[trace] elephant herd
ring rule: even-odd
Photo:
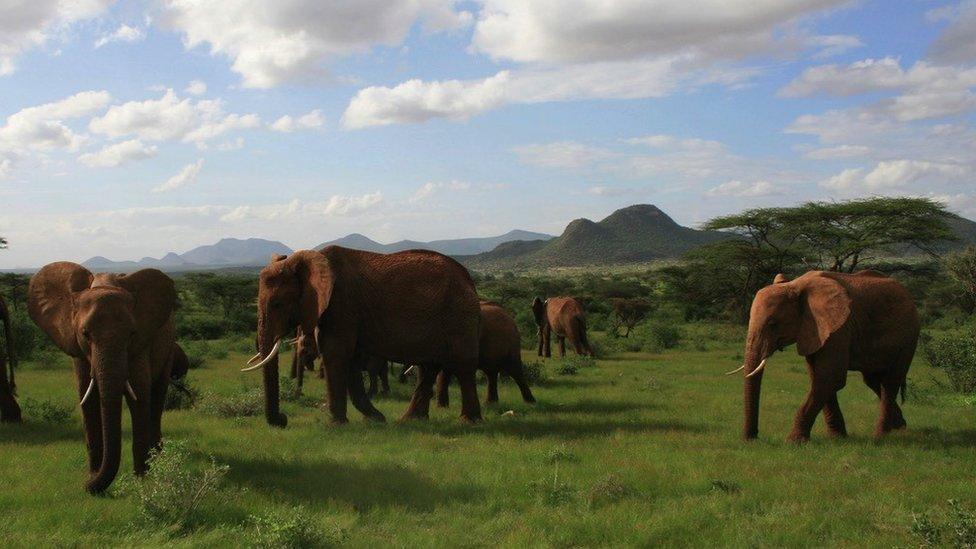
[[[242,371],[262,371],[265,419],[270,426],[286,427],[288,417],[280,411],[278,360],[282,340],[291,340],[294,350],[291,371],[299,382],[318,357],[327,389],[327,407],[333,423],[346,423],[348,400],[367,420],[386,420],[370,401],[381,383],[387,391],[388,361],[410,365],[418,371],[416,387],[401,419],[427,419],[436,380],[438,404],[447,406],[450,380],[456,379],[461,393],[461,419],[468,423],[482,420],[475,373],[483,370],[488,382],[488,403],[497,401],[497,378],[501,372],[513,378],[526,402],[535,402],[522,366],[519,333],[512,315],[499,305],[479,299],[472,277],[462,265],[441,253],[419,250],[380,254],[333,246],[317,251],[299,251],[287,256],[275,256],[260,273],[257,306],[257,353]],[[32,277],[28,291],[28,314],[57,347],[72,358],[84,422],[90,476],[85,488],[92,493],[104,491],[116,476],[121,458],[121,401],[127,402],[132,420],[132,448],[135,474],[144,474],[150,450],[160,444],[163,405],[170,380],[187,373],[187,358],[175,340],[174,312],[177,300],[173,280],[151,268],[127,275],[95,274],[72,262],[48,264]],[[760,385],[770,354],[794,342],[808,363],[812,389],[798,411],[790,440],[807,440],[816,415],[823,410],[830,435],[846,434],[836,394],[844,386],[847,370],[859,370],[882,403],[875,435],[906,426],[895,397],[903,388],[919,334],[919,320],[910,296],[898,282],[872,270],[852,275],[813,271],[790,281],[783,274],[756,295],[751,313],[743,366],[732,372],[745,371],[745,437],[757,437]],[[573,297],[536,298],[531,307],[538,327],[538,355],[551,356],[551,338],[555,336],[564,355],[566,339],[578,354],[591,354],[583,309]],[[4,421],[19,421],[20,411],[15,398],[13,343],[8,312],[0,299],[6,338],[6,355],[0,353],[0,412]],[[362,372],[370,373],[370,391],[365,388]]]

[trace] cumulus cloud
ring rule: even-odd
[[[194,163],[189,164],[183,167],[180,172],[173,176],[163,183],[152,190],[153,193],[159,193],[171,191],[190,184],[196,181],[198,175],[205,161],[201,158]]]
[[[61,29],[74,23],[96,17],[111,4],[113,0],[32,0],[20,2],[6,2],[3,6],[3,15],[0,19],[0,76],[9,74],[15,71],[17,57],[25,51],[43,45]]]
[[[220,221],[229,223],[250,220],[272,221],[286,219],[295,221],[296,217],[307,218],[319,218],[331,216],[351,216],[361,214],[377,206],[383,202],[383,196],[381,190],[357,196],[334,195],[324,201],[316,202],[303,202],[296,199],[286,203],[255,206],[242,206],[234,208],[220,217]]]
[[[455,28],[465,23],[470,17],[453,10],[454,0],[359,0],[355,2],[322,2],[318,0],[291,0],[279,2],[267,2],[263,0],[165,0],[164,23],[182,33],[187,49],[206,44],[212,54],[226,56],[232,60],[232,70],[242,76],[244,87],[269,88],[280,84],[324,77],[328,61],[352,54],[365,52],[377,45],[395,46],[401,44],[417,22],[422,21],[428,30]]]
[[[752,183],[748,183],[738,180],[732,180],[721,184],[706,191],[706,196],[717,197],[725,197],[729,196],[740,197],[760,197],[776,194],[780,191],[768,181],[756,181]]]
[[[146,145],[137,139],[133,139],[106,146],[97,152],[84,154],[77,159],[88,167],[115,167],[127,162],[151,158],[156,156],[158,149],[155,145]]]
[[[935,59],[941,62],[971,64],[976,57],[976,0],[965,0],[949,11],[942,10],[936,17],[944,17],[950,19],[950,24],[935,41],[931,46],[930,55]]]
[[[823,188],[839,191],[875,191],[890,190],[911,191],[913,186],[919,184],[934,184],[958,182],[972,175],[971,170],[964,166],[954,164],[917,160],[900,159],[880,162],[870,171],[863,168],[848,169],[821,182]]]
[[[202,81],[198,80],[192,80],[185,89],[185,93],[195,96],[200,96],[205,94],[208,88],[206,83]]]
[[[102,36],[94,43],[94,47],[97,49],[111,43],[118,42],[133,43],[143,40],[146,36],[145,32],[141,29],[122,24],[116,31]]]
[[[228,114],[223,111],[223,103],[219,100],[202,100],[180,99],[170,88],[161,98],[142,101],[133,101],[111,107],[103,116],[91,120],[89,128],[92,132],[114,138],[132,136],[151,141],[178,140],[200,144],[231,131],[260,126],[260,118],[254,114]]]
[[[61,100],[23,109],[9,116],[4,125],[0,127],[0,150],[25,151],[23,150],[40,151],[59,149],[76,150],[84,140],[85,136],[77,133],[66,125],[64,121],[89,116],[104,109],[112,98],[106,91],[88,91],[76,94]]]
[[[324,125],[325,121],[319,109],[316,109],[304,115],[295,118],[289,115],[282,116],[271,124],[270,128],[275,131],[287,133],[304,130],[320,128]]]

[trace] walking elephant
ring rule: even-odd
[[[769,357],[777,350],[796,342],[796,351],[806,359],[811,385],[807,398],[797,412],[788,440],[798,442],[807,441],[817,415],[822,409],[829,436],[846,436],[846,428],[836,393],[846,385],[847,371],[860,371],[865,382],[880,398],[880,413],[873,435],[880,437],[891,430],[904,428],[906,424],[896,398],[900,390],[904,394],[907,373],[915,352],[920,330],[919,318],[911,296],[899,282],[875,271],[863,271],[853,275],[820,271],[811,271],[793,280],[778,274],[773,284],[760,290],[752,303],[743,366],[729,373],[744,370],[744,437],[750,440],[758,435],[758,410],[763,372]]]
[[[277,356],[281,339],[300,326],[304,334],[314,333],[326,376],[329,410],[334,424],[347,422],[347,391],[355,407],[367,418],[383,421],[385,417],[370,403],[361,379],[362,361],[368,356],[424,366],[422,376],[403,418],[428,418],[435,376],[444,367],[454,372],[460,380],[463,402],[461,419],[478,422],[482,417],[475,384],[475,372],[478,362],[479,307],[473,281],[464,266],[437,252],[414,250],[387,255],[331,246],[319,251],[300,251],[288,256],[276,256],[260,273],[258,304],[258,353],[244,370],[263,369],[266,421],[273,426],[285,426],[288,418],[279,409]]]
[[[486,404],[496,403],[498,399],[497,385],[499,372],[510,376],[518,386],[525,402],[534,403],[535,399],[525,377],[521,356],[521,340],[514,317],[500,305],[487,301],[480,301],[481,329],[479,345],[479,368],[485,373],[488,383]],[[438,405],[446,408],[449,404],[448,388],[450,381],[450,373],[441,371],[437,379],[437,389]]]
[[[8,308],[4,300],[0,296],[0,319],[3,325],[4,344],[0,349],[0,422],[19,422],[21,418],[21,410],[16,398],[16,386],[14,376],[14,370],[16,363],[15,342],[13,337],[11,320]]]
[[[90,477],[85,488],[92,493],[104,492],[114,479],[119,469],[121,448],[121,407],[124,394],[132,420],[132,446],[134,469],[137,475],[146,473],[149,451],[160,444],[162,414],[171,373],[175,341],[174,314],[176,295],[173,281],[159,270],[147,269],[127,275],[94,275],[82,266],[67,261],[48,264],[32,277],[28,289],[28,312],[31,318],[59,349],[73,358],[78,391],[84,420]]]
[[[593,355],[587,339],[587,329],[583,308],[577,300],[571,297],[550,297],[544,301],[537,296],[533,301],[532,308],[538,330],[538,356],[551,357],[551,337],[554,332],[559,344],[560,358],[565,356],[565,342],[567,337],[575,352],[579,355]]]
[[[314,370],[315,360],[318,355],[314,335],[305,335],[299,327],[297,331],[298,335],[294,340],[291,375],[296,381],[299,391],[303,386],[304,372]],[[381,394],[389,394],[389,383],[388,379],[389,367],[387,361],[376,357],[371,356],[362,359],[360,364],[366,371],[371,381],[366,395],[371,398],[377,394],[378,388],[382,384]],[[319,367],[319,377],[324,377],[324,368]]]

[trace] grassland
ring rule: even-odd
[[[457,393],[451,410],[434,410],[430,422],[371,424],[354,417],[348,426],[330,427],[324,410],[291,402],[284,406],[291,419],[287,430],[268,429],[262,417],[220,417],[199,409],[166,412],[163,435],[190,443],[194,462],[206,463],[209,456],[230,468],[217,498],[209,499],[186,532],[147,526],[141,520],[137,500],[121,489],[101,498],[83,493],[85,462],[79,413],[60,423],[28,416],[24,425],[0,425],[0,538],[5,546],[155,546],[165,542],[181,546],[240,546],[252,527],[251,516],[295,509],[328,535],[323,540],[355,547],[418,546],[910,546],[920,542],[910,531],[916,514],[943,515],[949,498],[976,509],[976,404],[934,389],[938,373],[916,358],[905,412],[910,429],[877,443],[869,437],[877,414],[876,399],[854,373],[840,396],[851,436],[844,440],[826,440],[819,422],[811,443],[797,447],[783,441],[807,386],[807,374],[792,349],[774,356],[764,382],[760,440],[750,443],[741,441],[741,380],[721,375],[742,361],[738,344],[703,344],[658,354],[622,354],[606,358],[574,375],[555,375],[557,359],[549,361],[550,380],[534,388],[539,404],[522,404],[512,383],[501,385],[501,406],[487,410],[484,424],[468,427],[457,422]],[[73,407],[75,401],[72,376],[66,364],[55,367],[25,364],[18,375],[21,396]],[[237,372],[246,355],[235,353],[189,373],[194,386],[217,395],[239,395],[244,387],[258,387],[259,377]],[[391,420],[405,408],[409,387],[394,382],[393,394],[376,402]],[[306,393],[318,399],[324,394],[321,380],[307,380]],[[123,472],[132,470],[126,428]]]

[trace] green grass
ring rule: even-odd
[[[933,390],[917,390],[904,407],[910,429],[878,443],[870,438],[878,407],[874,396],[854,373],[840,397],[851,437],[841,441],[825,439],[820,420],[810,443],[798,447],[784,442],[794,412],[806,392],[807,374],[792,349],[773,357],[764,380],[760,440],[748,443],[741,440],[741,378],[721,375],[741,363],[741,348],[725,343],[699,352],[693,345],[661,354],[616,354],[570,376],[555,375],[557,359],[548,360],[549,380],[533,389],[539,404],[524,405],[510,381],[500,386],[501,406],[485,410],[486,422],[470,427],[457,421],[459,398],[453,386],[451,410],[433,409],[430,422],[402,424],[392,421],[404,410],[410,389],[393,381],[393,396],[375,400],[391,423],[367,424],[351,408],[349,425],[330,427],[326,411],[299,401],[283,404],[290,421],[287,430],[270,429],[259,417],[224,417],[198,409],[171,411],[164,416],[164,437],[187,441],[196,467],[209,464],[209,457],[230,467],[218,499],[202,507],[189,530],[147,528],[139,519],[138,499],[122,489],[102,497],[88,496],[82,489],[86,469],[76,392],[67,362],[59,370],[27,364],[17,375],[21,397],[72,407],[72,419],[65,424],[28,417],[24,425],[0,425],[0,536],[5,546],[124,545],[236,546],[269,529],[275,534],[321,529],[319,540],[356,547],[413,546],[909,546],[921,543],[912,533],[913,515],[942,516],[949,498],[972,510],[976,505],[972,482],[976,472],[976,406],[970,401]],[[190,372],[191,381],[203,393],[232,397],[259,385],[259,376],[237,372],[246,355],[233,353]],[[910,375],[911,387],[930,388],[941,375],[918,359]],[[313,376],[306,380],[306,393],[322,398],[323,382]],[[122,471],[131,471],[130,438],[126,427]],[[276,518],[292,513],[308,517],[275,525]]]

